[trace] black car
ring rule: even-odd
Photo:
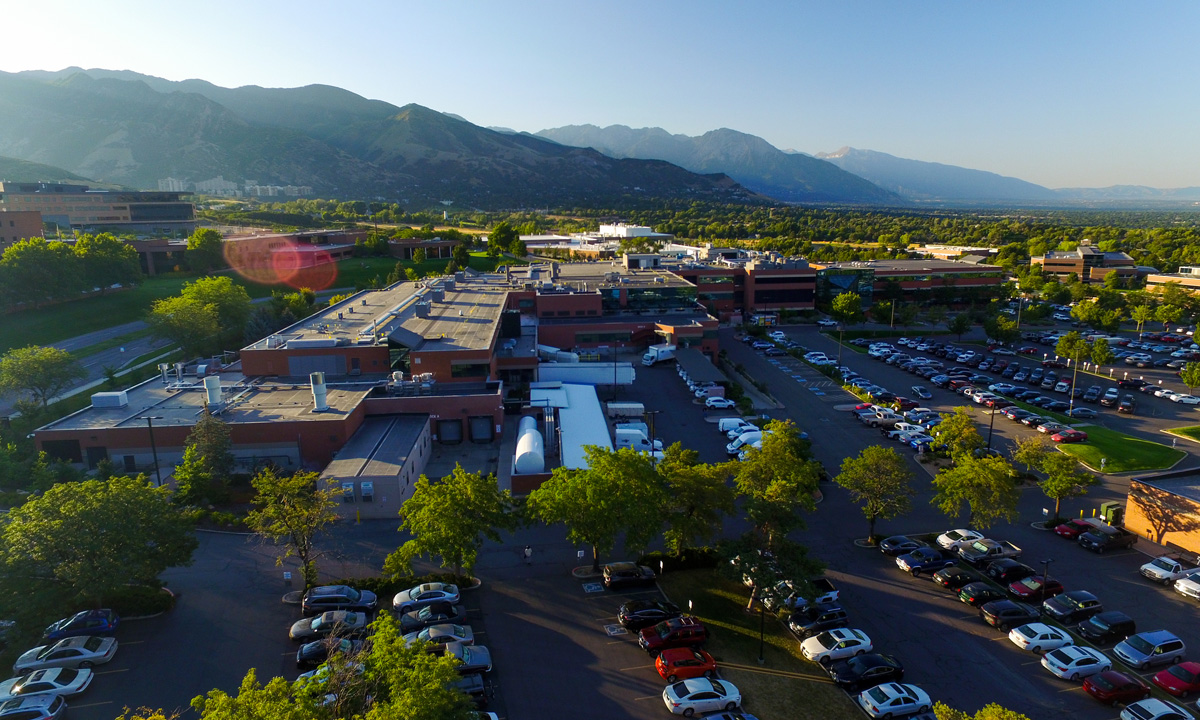
[[[830,629],[848,627],[848,614],[839,606],[831,604],[818,604],[813,606],[806,607],[793,613],[789,618],[788,627],[799,639],[803,640]]]
[[[1043,610],[1052,618],[1065,625],[1069,625],[1081,622],[1101,613],[1104,609],[1098,598],[1088,591],[1075,590],[1066,591],[1044,601]]]
[[[985,582],[972,582],[962,587],[959,593],[959,600],[973,607],[980,607],[983,605],[996,600],[1005,599],[1006,593]]]
[[[830,663],[825,668],[833,682],[848,692],[857,692],[884,683],[901,681],[904,675],[903,666],[895,657],[876,653],[869,653]]]
[[[467,674],[451,685],[466,693],[470,697],[476,708],[481,710],[487,707],[489,701],[495,694],[490,682],[485,681],[483,674]]]
[[[603,585],[609,589],[618,589],[624,587],[653,584],[656,579],[655,573],[649,568],[630,562],[609,563],[603,567]]]
[[[988,577],[1005,586],[1012,583],[1036,574],[1036,569],[1008,557],[990,562],[986,568],[985,572]]]
[[[1040,617],[1039,610],[1025,603],[1008,600],[997,600],[985,604],[979,610],[980,616],[983,621],[999,630],[1006,632],[1015,627],[1037,621]]]
[[[1125,389],[1134,389],[1143,387],[1151,384],[1142,379],[1136,378],[1130,378],[1117,381],[1118,387]]]
[[[1082,399],[1086,402],[1097,402],[1100,398],[1103,391],[1100,386],[1093,385],[1088,388],[1084,394]]]
[[[1136,633],[1136,624],[1134,620],[1124,613],[1119,611],[1106,611],[1095,615],[1082,623],[1078,627],[1079,633],[1093,642],[1102,643],[1121,641]]]
[[[324,639],[312,642],[306,643],[299,648],[296,655],[296,666],[300,669],[307,669],[314,668],[322,664],[333,654],[338,652],[351,653],[359,651],[362,647],[364,641],[342,638],[340,639]]]
[[[364,590],[359,590],[345,585],[316,586],[305,594],[302,600],[302,610],[305,615],[313,615],[322,613],[327,611],[344,610],[368,613],[374,612],[377,606],[377,596],[372,592]]]
[[[1047,411],[1054,412],[1064,412],[1071,408],[1070,403],[1059,400],[1052,400],[1051,402],[1047,403],[1043,406]]]
[[[466,621],[466,612],[463,606],[438,601],[419,610],[403,614],[399,618],[401,633],[406,634],[418,631],[429,626],[444,623],[453,623],[460,624]]]
[[[661,621],[681,616],[680,608],[672,603],[661,601],[634,600],[624,603],[618,611],[618,619],[621,625],[630,630],[638,630],[655,625]]]
[[[978,581],[982,579],[978,574],[973,571],[957,566],[951,566],[938,571],[932,576],[934,582],[945,588],[958,592],[961,588],[969,583]]]
[[[1126,394],[1120,401],[1117,408],[1117,413],[1134,414],[1136,407],[1136,402],[1132,395]]]
[[[889,537],[880,542],[879,548],[883,554],[893,557],[909,553],[919,548],[929,547],[928,543],[924,541],[906,536],[900,535]]]
[[[1103,553],[1110,550],[1128,548],[1137,543],[1138,536],[1123,528],[1108,526],[1100,526],[1078,536],[1077,542],[1083,547],[1097,553]]]

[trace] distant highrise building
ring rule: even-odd
[[[235,195],[239,192],[237,183],[225,180],[221,174],[215,178],[195,183],[195,189],[197,193],[201,193],[215,195]]]
[[[186,192],[188,189],[188,183],[184,180],[168,177],[157,181],[158,191],[175,192]]]
[[[181,201],[181,193],[165,191],[144,191],[94,190],[85,185],[32,182],[28,183],[0,182],[0,211],[40,211],[43,222],[57,224],[63,227],[88,228],[94,227],[117,228],[149,232],[182,230],[191,232],[195,226],[194,209],[192,203]]]

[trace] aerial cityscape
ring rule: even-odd
[[[1186,80],[1200,73],[1192,37],[1200,9],[1188,3],[1063,2],[1050,6],[671,2],[580,6],[544,3],[214,3],[191,7],[67,1],[8,8],[13,32],[0,67],[0,636],[0,720],[421,720],[632,719],[1193,720],[1200,717],[1200,339],[1200,152]]]

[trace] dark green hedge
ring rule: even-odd
[[[672,553],[659,551],[650,552],[640,556],[637,562],[658,572],[661,561],[666,572],[682,570],[713,568],[717,566],[719,559],[715,548],[686,548],[679,557]]]

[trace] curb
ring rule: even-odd
[[[477,577],[472,577],[470,586],[460,585],[460,591],[465,592],[477,591],[481,588],[483,583],[481,579]]]
[[[291,591],[282,596],[281,601],[285,604],[299,606],[301,603],[303,595],[303,591]]]
[[[170,610],[165,610],[160,612],[147,615],[122,617],[121,621],[134,621],[145,620],[155,618],[166,614]],[[173,592],[166,587],[162,587],[161,590],[171,596],[174,600],[178,600],[179,595]]]
[[[572,569],[571,573],[574,577],[582,579],[589,578],[600,577],[603,573],[593,572],[591,565],[581,566]]]
[[[252,532],[231,531],[227,531],[202,528],[194,528],[195,532],[201,532],[213,534],[243,536],[252,536],[257,534]]]

